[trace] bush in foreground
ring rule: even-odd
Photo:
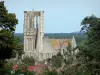
[[[23,58],[22,61],[23,63],[29,66],[30,66],[33,65],[31,66],[35,65],[35,61],[33,57],[29,57],[27,56]]]

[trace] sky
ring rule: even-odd
[[[33,10],[33,9],[37,11],[37,10],[40,11],[44,11],[44,32],[47,33],[68,33],[73,32],[80,31],[81,27],[81,21],[85,18],[83,17],[90,16],[93,14],[97,17],[100,17],[100,0],[5,0],[5,5],[9,13],[15,13],[18,20],[19,20],[17,25],[16,26],[16,31],[14,32],[19,33],[23,33],[24,17],[24,11]]]

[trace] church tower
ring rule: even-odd
[[[43,49],[43,44],[44,30],[44,11],[24,11],[24,51],[26,56],[33,56],[37,57],[38,56],[38,52],[41,52]]]

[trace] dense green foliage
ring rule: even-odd
[[[8,11],[4,5],[4,1],[1,1],[0,4],[0,29],[1,27],[0,34],[0,60],[4,60],[5,59],[13,57],[11,56],[14,55],[14,52],[17,52],[20,57],[23,52],[22,49],[23,51],[23,46],[22,45],[18,39],[14,37],[15,27],[16,29],[16,24],[18,24],[18,19],[16,19],[16,15],[12,13],[8,13]]]
[[[58,73],[54,70],[51,71],[47,70],[42,74],[45,75],[58,75]]]
[[[16,26],[18,23],[18,19],[16,19],[16,15],[13,13],[8,13],[8,11],[4,5],[4,1],[0,1],[0,75],[6,75],[8,67],[7,69],[7,66],[4,65],[8,63],[4,61],[6,60],[4,59],[9,59],[16,56],[16,54],[17,52],[20,57],[23,52],[23,47],[19,40],[15,38],[14,34]]]
[[[85,67],[87,67],[91,74],[92,75],[99,75],[100,73],[100,18],[98,18],[92,15],[93,16],[89,16],[85,18],[84,19],[82,22],[83,28],[82,26],[82,31],[84,31],[88,36],[87,40],[83,43],[84,44],[79,47],[80,51],[79,55],[82,65],[83,63]]]
[[[13,47],[14,49],[12,55],[14,58],[17,54],[18,56],[18,58],[19,60],[24,52],[23,49],[23,45],[20,41],[20,39],[15,37],[13,41]]]
[[[3,59],[10,58],[12,53],[12,52],[14,48],[12,47],[14,38],[14,35],[15,27],[18,22],[17,18],[16,20],[16,15],[11,13],[7,13],[9,12],[7,11],[5,5],[4,7],[4,3],[2,0],[0,3],[0,29],[1,27],[0,34],[0,59],[5,60]]]
[[[82,28],[83,31],[87,31],[86,34],[88,35],[87,44],[88,48],[87,49],[87,51],[91,52],[89,54],[90,58],[95,58],[96,60],[100,60],[100,53],[99,55],[100,51],[100,44],[99,46],[100,42],[100,18],[98,18],[94,16],[89,16],[91,17],[86,17],[82,22],[83,27]]]
[[[29,57],[27,56],[23,58],[22,61],[23,63],[29,66],[31,66],[35,65],[35,61],[33,57]]]
[[[4,1],[1,1],[0,4],[0,28],[3,28],[1,29],[13,32],[15,31],[15,27],[17,23],[18,25],[18,20],[16,19],[16,15],[12,13],[8,13],[8,11],[4,5]]]
[[[76,66],[68,67],[66,69],[66,67],[62,70],[61,71],[59,75],[91,75],[89,71],[88,72],[87,68],[83,67],[85,68],[83,68],[78,65],[74,65]]]
[[[11,73],[12,67],[6,63],[3,62],[4,64],[2,68],[1,70],[0,68],[0,75],[11,75]]]
[[[53,68],[55,69],[61,67],[64,60],[63,56],[59,53],[58,54],[49,59],[47,59],[48,64]]]

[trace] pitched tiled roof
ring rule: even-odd
[[[60,47],[60,45],[59,40],[54,39],[54,40],[51,41],[52,43],[53,48],[55,49],[59,49]]]
[[[67,47],[68,45],[68,43],[70,43],[72,39],[51,39],[51,42],[54,49],[60,49],[62,46]]]
[[[71,41],[71,39],[68,39],[66,40],[61,43],[61,48],[62,46],[67,47],[68,45]]]

